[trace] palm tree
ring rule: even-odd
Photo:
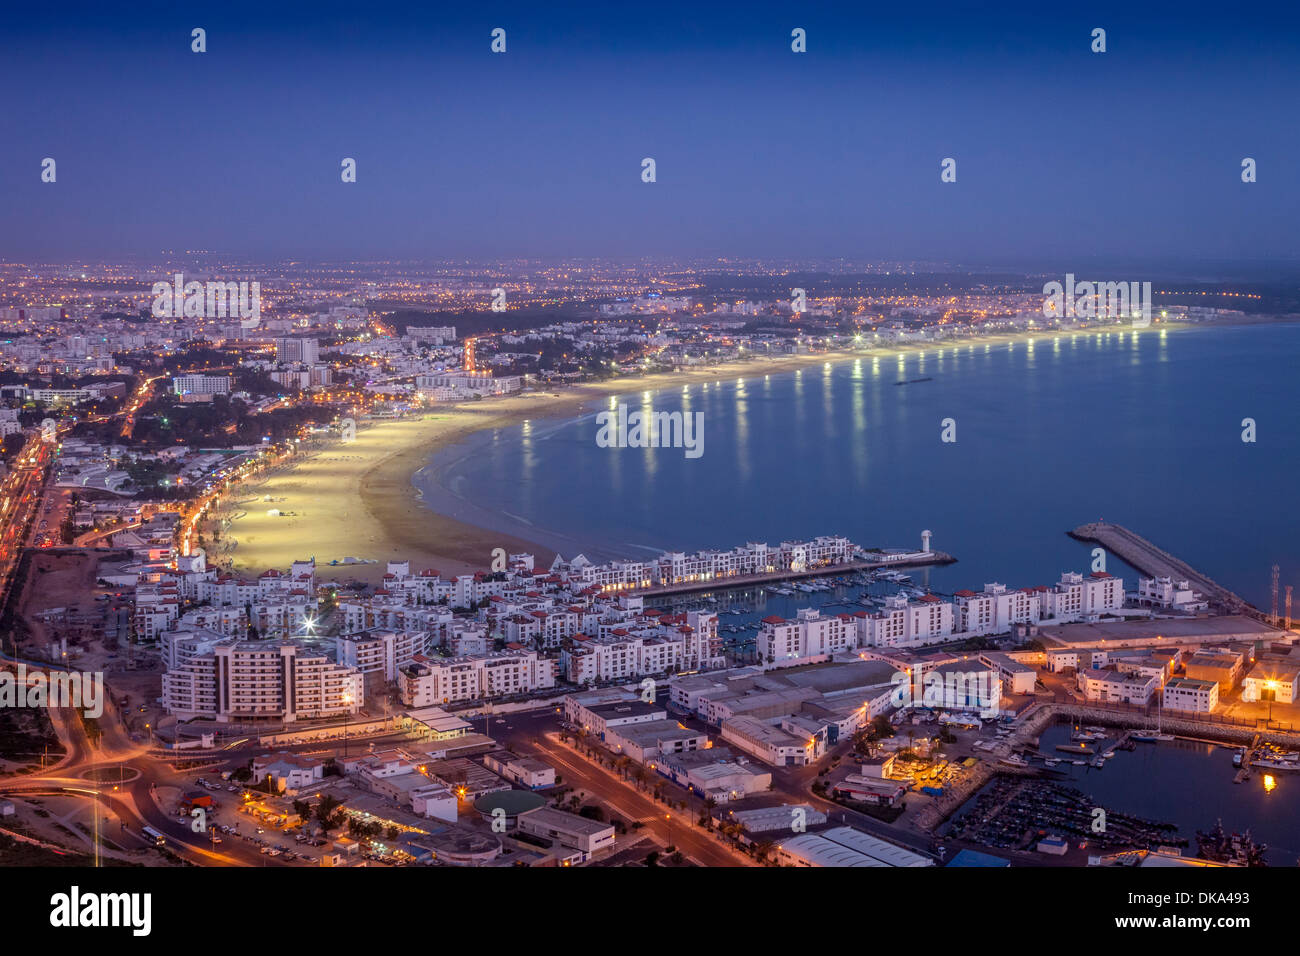
[[[703,802],[703,811],[707,819],[711,821],[712,817],[712,810],[716,808],[717,804],[716,800],[710,796],[705,798]]]

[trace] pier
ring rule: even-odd
[[[1251,761],[1255,750],[1259,745],[1260,737],[1257,733],[1249,746],[1243,748],[1240,767],[1234,778],[1234,783],[1239,784],[1244,782],[1250,778],[1251,772]]]
[[[1073,539],[1098,544],[1145,574],[1155,577],[1168,577],[1175,581],[1187,580],[1194,590],[1200,592],[1211,605],[1227,613],[1237,613],[1260,617],[1261,613],[1247,601],[1126,527],[1101,521],[1078,526],[1068,533]]]

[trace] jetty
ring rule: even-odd
[[[1226,613],[1236,613],[1259,617],[1262,613],[1247,601],[1133,531],[1120,525],[1099,521],[1078,526],[1067,534],[1078,541],[1098,544],[1139,570],[1153,577],[1168,577],[1175,581],[1186,580],[1194,590],[1200,592],[1212,606]]]

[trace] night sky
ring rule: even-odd
[[[1296,259],[1300,198],[1300,16],[1285,5],[1122,4],[876,5],[637,3],[596,5],[387,3],[221,4],[142,4],[129,14],[74,4],[11,6],[0,29],[0,256],[13,260],[100,258],[195,249],[254,256],[331,258],[564,256],[845,257],[987,262],[1093,255],[1182,259]],[[190,53],[190,29],[206,28],[208,53]],[[358,183],[339,181],[343,156],[358,160]],[[807,29],[808,53],[790,52],[792,28]],[[957,159],[957,183],[940,183],[942,158]],[[507,53],[490,53],[490,31],[507,29]],[[1107,29],[1107,53],[1090,52],[1092,28]],[[1258,161],[1258,183],[1241,183],[1241,160]],[[40,163],[57,159],[58,183],[40,182]],[[641,159],[656,159],[657,183],[641,183]]]

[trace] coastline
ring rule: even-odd
[[[225,511],[238,514],[223,536],[237,544],[227,555],[236,574],[255,575],[270,568],[286,569],[292,561],[315,557],[321,579],[379,583],[389,560],[410,560],[413,572],[432,567],[446,576],[487,570],[494,548],[535,554],[539,569],[548,566],[556,551],[525,538],[478,526],[426,507],[411,479],[436,453],[482,431],[516,425],[527,419],[576,417],[589,404],[619,394],[793,371],[810,366],[968,347],[1009,345],[1061,336],[1127,334],[1135,330],[1122,328],[1058,333],[1002,333],[954,342],[911,343],[899,346],[764,358],[586,383],[436,407],[417,415],[362,424],[353,443],[330,442],[305,454],[298,462],[249,484],[226,504]],[[1162,333],[1204,326],[1172,323],[1137,332]],[[342,564],[347,556],[370,563]],[[268,514],[273,508],[288,514]]]

